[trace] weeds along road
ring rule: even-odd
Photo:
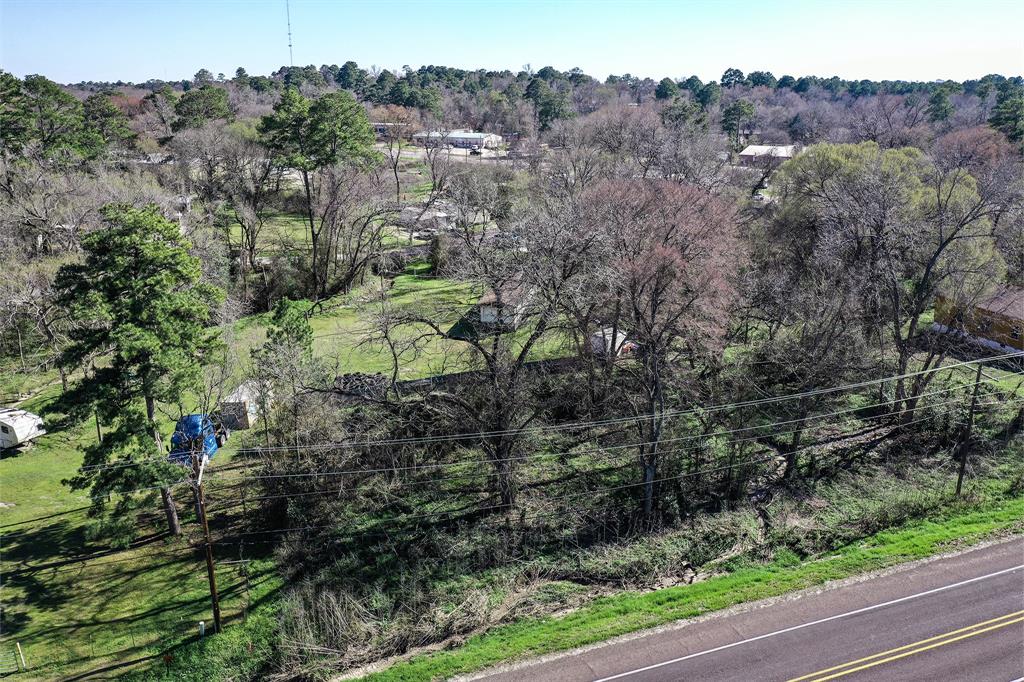
[[[795,682],[817,682],[827,680],[959,680],[1006,682],[1024,679],[1024,538],[1019,538],[945,558],[902,568],[880,576],[722,616],[622,639],[608,644],[481,676],[490,682],[518,680],[587,681],[773,680]]]

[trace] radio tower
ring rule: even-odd
[[[290,66],[294,66],[291,29],[290,22],[290,4],[289,0],[286,0],[286,14],[287,20],[288,40],[289,54]]]

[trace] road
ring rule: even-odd
[[[1019,538],[937,560],[913,565],[872,578],[657,631],[479,676],[491,682],[519,680],[560,682],[771,680],[799,682],[886,680],[968,680],[980,682],[1016,682],[1024,678],[1024,539]]]

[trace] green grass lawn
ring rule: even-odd
[[[298,250],[303,251],[308,249],[308,224],[304,215],[288,213],[270,213],[267,218],[258,238],[257,249],[258,255],[268,257],[281,253]],[[409,240],[406,232],[398,227],[394,226],[386,228],[382,241],[382,246],[386,250],[410,246],[418,246],[428,243],[421,240]],[[242,241],[241,227],[234,220],[229,218],[227,224],[229,242],[236,248],[240,246]]]
[[[333,362],[340,372],[390,373],[393,367],[389,350],[383,344],[366,341],[372,326],[369,316],[373,305],[365,300],[366,290],[358,291],[326,303],[323,313],[313,315],[310,319],[314,337],[313,348],[315,356]],[[413,272],[395,277],[389,293],[391,304],[425,313],[440,311],[435,317],[443,330],[453,326],[478,300],[480,293],[475,286],[461,282],[420,276],[421,268],[414,268]],[[436,338],[426,339],[417,357],[408,356],[400,369],[399,379],[416,379],[442,373],[470,369],[474,366],[464,343]],[[235,324],[231,332],[231,343],[237,357],[248,358],[250,350],[265,342],[270,315],[262,314],[247,317]],[[554,331],[541,338],[532,355],[536,359],[559,357],[568,351],[562,334]],[[397,335],[400,340],[408,340],[421,333],[424,329],[405,328]],[[522,329],[517,332],[517,339],[525,340],[530,330]]]
[[[175,489],[186,537],[166,538],[156,490],[138,510],[141,529],[136,543],[126,550],[116,550],[86,537],[90,521],[83,508],[90,503],[87,491],[73,491],[60,482],[74,475],[82,461],[84,447],[96,440],[95,425],[89,421],[63,431],[54,425],[33,446],[0,461],[0,530],[3,534],[3,586],[4,624],[0,652],[20,641],[31,669],[24,679],[48,679],[151,656],[193,638],[199,620],[210,620],[206,577],[202,555],[191,547],[199,541],[186,487]],[[311,318],[316,356],[338,360],[340,371],[390,372],[390,356],[382,346],[366,343],[368,305],[358,291]],[[470,284],[409,274],[397,277],[389,293],[395,305],[442,311],[441,322],[453,325],[480,295]],[[218,569],[225,619],[236,623],[245,605],[266,599],[278,586],[270,560],[255,563],[250,574],[250,593],[246,595],[237,564],[224,564]],[[402,379],[469,368],[468,360],[451,360],[454,343],[431,338],[419,359],[402,367]],[[5,384],[22,390],[30,386],[40,391],[21,406],[41,414],[61,392],[55,373],[23,376],[24,382]],[[266,314],[240,320],[229,332],[234,355],[247,358],[248,350],[266,339]],[[239,441],[233,438],[211,466],[215,469],[227,465]],[[557,340],[544,340],[537,352],[555,354],[562,348]],[[159,416],[167,434],[173,429],[171,416]]]
[[[83,460],[82,448],[96,439],[94,423],[88,422],[63,431],[53,426],[29,448],[0,460],[0,532],[3,538],[2,573],[3,628],[0,637],[0,652],[7,653],[19,641],[31,670],[15,679],[54,679],[112,664],[153,656],[194,638],[199,620],[211,621],[205,565],[201,553],[191,547],[200,539],[185,486],[175,490],[185,534],[182,538],[166,537],[157,492],[151,493],[138,510],[139,536],[128,550],[118,550],[86,538],[90,520],[83,509],[90,501],[86,491],[72,491],[60,481],[73,475]],[[222,607],[226,621],[236,623],[247,605],[256,606],[278,587],[271,561],[263,560],[250,565],[248,595],[239,564],[224,564],[218,568],[218,582],[223,594]],[[23,403],[23,408],[42,413],[61,391],[58,383]],[[212,466],[224,466],[231,458],[228,450]]]

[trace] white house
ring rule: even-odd
[[[45,434],[42,418],[32,413],[16,408],[0,408],[0,449],[12,448]]]
[[[414,143],[424,146],[429,146],[445,144],[461,148],[494,148],[500,145],[503,140],[502,136],[490,133],[476,132],[468,130],[454,130],[449,132],[441,131],[420,132],[413,135]]]
[[[749,166],[760,165],[764,163],[780,164],[796,155],[797,149],[795,145],[749,145],[739,153],[739,161],[741,166]]]

